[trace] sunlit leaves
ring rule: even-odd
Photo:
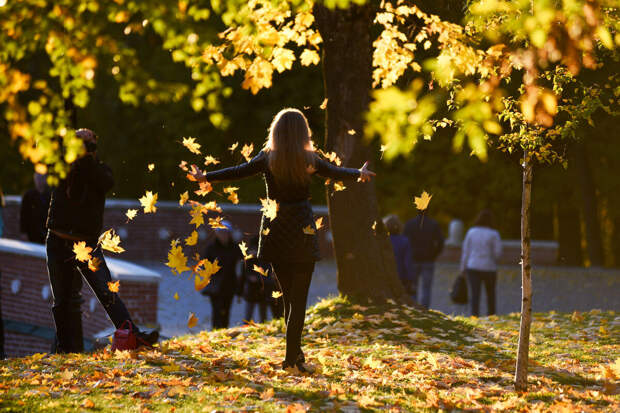
[[[187,325],[187,327],[191,329],[197,325],[199,320],[197,316],[192,312],[190,312],[188,316]]]
[[[195,277],[194,281],[195,285],[195,290],[200,291],[206,287],[209,283],[212,275],[218,272],[222,268],[219,264],[217,258],[212,262],[206,259],[204,259],[199,262],[197,268],[193,271],[195,271]]]
[[[414,196],[414,203],[417,209],[421,211],[424,211],[428,209],[428,206],[432,197],[433,196],[429,194],[425,191],[424,190],[420,197],[416,196],[415,198]]]
[[[120,282],[118,279],[117,281],[113,281],[107,282],[107,286],[109,291],[114,293],[118,293],[120,288]]]
[[[154,213],[157,211],[157,207],[154,205],[156,204],[158,199],[158,195],[156,192],[154,195],[152,191],[146,191],[145,195],[139,199],[140,203],[144,210],[144,213]]]
[[[191,235],[185,239],[185,244],[188,246],[193,246],[197,244],[198,239],[198,235],[197,231],[192,231]]]
[[[128,209],[125,214],[128,220],[133,220],[136,216],[138,212],[138,210],[134,209]]]
[[[239,243],[239,247],[242,253],[245,262],[253,257],[253,254],[247,254],[248,248],[244,240],[243,242]]]
[[[221,162],[218,160],[210,155],[209,155],[205,157],[205,159],[204,164],[207,166],[212,164],[213,165],[219,164]]]
[[[102,249],[112,252],[117,253],[121,253],[126,250],[119,245],[121,241],[120,236],[116,235],[114,229],[111,228],[103,233],[99,238],[98,243]]]
[[[208,225],[213,229],[227,229],[223,222],[223,217],[221,216],[217,216],[219,217],[210,217],[208,220]]]
[[[73,246],[73,252],[75,255],[75,259],[78,261],[82,262],[86,262],[91,258],[90,253],[92,252],[92,248],[88,246],[87,246],[85,241],[78,241],[80,242],[75,242]]]
[[[314,50],[308,49],[304,49],[300,56],[300,61],[303,66],[315,65],[319,63],[320,61],[320,57],[318,53]]]
[[[101,264],[101,260],[97,257],[91,257],[88,261],[88,267],[90,271],[94,272],[98,271]]]
[[[203,207],[203,206],[199,204],[196,204],[192,206],[192,208],[189,215],[192,217],[190,224],[194,224],[198,229],[199,226],[204,224]]]
[[[254,264],[252,269],[256,272],[264,276],[264,277],[268,277],[268,270],[264,269],[264,268],[255,264]]]
[[[316,231],[311,225],[309,225],[303,228],[303,230],[304,234],[309,235],[313,235],[317,232]]]
[[[283,295],[281,291],[273,291],[272,294],[272,298],[277,299],[281,297],[283,296],[281,295]]]
[[[179,201],[179,205],[182,206],[187,202],[189,198],[189,194],[188,191],[186,191],[180,195]]]
[[[183,138],[182,144],[192,153],[200,155],[201,153],[200,149],[201,145],[196,142],[195,143],[195,138],[191,137],[187,138]]]
[[[254,149],[253,143],[248,144],[250,145],[246,144],[245,143],[241,150],[241,153],[242,155],[248,163],[252,158],[252,153]]]
[[[279,206],[276,200],[268,198],[264,199],[261,198],[260,201],[262,206],[261,210],[266,218],[272,221],[276,218]]]
[[[173,240],[171,243],[171,247],[168,253],[168,262],[165,264],[170,268],[173,273],[179,274],[190,269],[187,265],[187,258],[184,253],[182,247],[179,245],[177,240]]]
[[[237,192],[236,191],[240,188],[236,187],[227,187],[223,189],[223,193],[228,194],[228,199],[234,204],[238,204],[239,200]]]

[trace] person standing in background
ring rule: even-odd
[[[406,236],[402,234],[403,225],[399,218],[394,214],[390,214],[383,218],[383,221],[389,234],[395,256],[398,274],[401,281],[407,291],[415,302],[417,299],[417,283],[413,283],[413,267],[411,245],[409,240]]]
[[[427,310],[430,306],[434,273],[435,261],[443,249],[444,243],[444,239],[439,224],[427,214],[427,210],[423,210],[415,217],[406,223],[403,233],[408,238],[411,245],[412,257],[413,262],[412,269],[412,282],[416,287],[421,277],[421,287],[418,302]]]
[[[45,227],[50,201],[51,193],[47,184],[47,179],[46,175],[35,173],[34,178],[35,188],[30,189],[24,193],[21,203],[20,216],[20,228],[21,232],[26,234],[29,241],[35,243],[44,244],[46,235],[46,227]]]
[[[487,298],[488,315],[496,314],[496,294],[497,262],[501,255],[502,249],[500,233],[493,228],[493,215],[490,210],[484,209],[480,213],[472,227],[468,230],[463,244],[460,268],[466,275],[470,286],[471,296],[471,314],[479,317],[479,309],[481,285],[484,282]]]
[[[220,267],[219,271],[212,275],[210,282],[202,291],[202,295],[209,295],[212,306],[213,329],[226,328],[229,326],[230,314],[231,307],[234,295],[237,291],[237,267],[242,259],[242,255],[238,245],[234,242],[232,234],[232,225],[227,221],[222,221],[223,228],[219,228],[215,229],[215,239],[207,248],[204,255],[209,261],[213,261],[217,259]]]

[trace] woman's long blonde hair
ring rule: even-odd
[[[315,156],[311,138],[311,132],[306,118],[302,112],[293,108],[286,108],[277,113],[270,126],[268,139],[265,146],[268,157],[269,168],[278,183],[293,184],[306,184],[310,179],[310,172],[314,167]]]

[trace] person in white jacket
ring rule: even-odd
[[[484,283],[487,299],[488,315],[496,314],[496,293],[497,263],[502,251],[501,240],[499,232],[493,228],[493,215],[490,210],[484,209],[480,213],[472,227],[468,231],[463,243],[460,270],[466,274],[470,286],[471,300],[471,314],[479,317],[479,309],[481,284]]]

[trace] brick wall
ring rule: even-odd
[[[44,256],[22,255],[0,249],[1,297],[2,319],[53,330],[54,326],[51,310],[52,299]],[[120,294],[136,324],[156,326],[157,320],[158,283],[151,280],[144,282],[133,280],[120,280]],[[99,303],[85,281],[82,290],[83,303],[82,305],[84,338],[91,338],[97,333],[112,326],[103,308]],[[5,332],[5,349],[8,356],[18,356],[35,352],[49,352],[51,341],[13,331]],[[15,294],[11,288],[17,280],[21,286]],[[44,291],[48,293],[44,299]]]

